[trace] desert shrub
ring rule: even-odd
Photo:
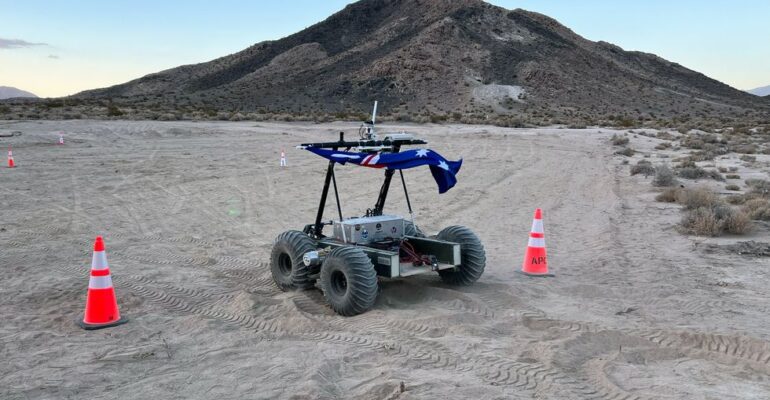
[[[118,107],[113,104],[109,104],[107,107],[107,115],[110,116],[121,116],[124,114]]]
[[[655,197],[655,200],[659,202],[673,203],[678,201],[678,200],[682,195],[682,189],[678,188],[667,188],[662,192]]]
[[[624,146],[628,144],[629,142],[629,138],[624,136],[620,136],[616,134],[613,134],[611,141],[612,145],[619,146]]]
[[[688,210],[685,214],[680,222],[680,228],[684,233],[702,236],[717,236],[723,233],[734,234],[744,234],[748,232],[753,228],[750,217],[744,211],[738,210],[723,204],[715,204],[710,207],[704,206]]]
[[[671,148],[671,143],[669,142],[662,142],[658,144],[655,147],[656,150],[665,150]]]
[[[684,137],[683,137],[680,142],[682,147],[693,149],[702,149],[705,144],[703,141],[695,137],[688,135]]]
[[[727,173],[728,171],[729,170],[725,167],[718,167],[718,171],[721,173]]]
[[[765,180],[761,179],[747,179],[744,183],[751,188],[751,192],[756,194],[763,195],[767,195],[770,191],[770,181]]]
[[[682,178],[689,179],[697,179],[705,177],[707,174],[706,170],[699,167],[684,167],[677,170],[677,175]]]
[[[673,171],[666,165],[660,165],[655,167],[655,175],[652,184],[658,187],[665,187],[672,186],[676,184],[676,180]]]
[[[721,229],[720,224],[712,208],[700,207],[689,211],[685,214],[680,222],[680,226],[685,233],[702,236],[715,236],[719,234]]]
[[[745,196],[741,195],[730,195],[732,196],[727,196],[725,199],[727,203],[734,205],[740,205],[744,204],[747,200]]]
[[[740,179],[740,175],[734,174],[728,174],[724,176],[726,177],[724,178],[729,179]]]
[[[757,161],[755,156],[743,155],[740,158],[741,161],[752,163]]]
[[[697,167],[689,167],[679,168],[677,171],[677,176],[688,179],[697,179],[704,178],[708,177],[720,181],[724,181],[723,177],[718,171],[714,170],[706,170],[702,168],[695,166]]]
[[[630,157],[634,155],[635,154],[635,150],[634,150],[629,147],[625,147],[624,149],[616,151],[615,154],[618,155],[622,155],[628,157]]]
[[[741,188],[737,185],[733,184],[728,184],[730,185],[726,185],[725,189],[727,190],[734,191],[739,191],[740,189]]]
[[[718,196],[710,190],[703,188],[696,189],[692,189],[684,191],[678,200],[687,210],[691,210],[702,207],[709,208],[713,208],[718,205],[722,204]]]
[[[754,154],[758,152],[758,146],[755,144],[741,144],[739,145],[731,146],[729,150],[736,153],[749,154]]]
[[[632,166],[629,173],[633,176],[638,174],[642,174],[646,177],[650,176],[655,174],[655,169],[652,165],[648,160],[640,160],[636,165]]]
[[[743,211],[747,213],[752,219],[762,219],[761,217],[766,215],[766,216],[770,217],[770,203],[767,199],[759,198],[753,198],[747,200],[743,205]]]
[[[667,140],[674,140],[674,135],[667,131],[661,131],[657,132],[656,136],[658,139]]]
[[[741,235],[747,233],[752,230],[753,226],[750,217],[745,213],[738,210],[730,209],[730,211],[721,221],[721,227],[724,232],[731,234]]]
[[[738,171],[738,167],[734,166],[732,166],[728,168],[729,173],[730,172],[734,172]]]

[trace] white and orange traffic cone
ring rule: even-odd
[[[11,147],[9,145],[8,156],[8,168],[14,168],[15,166],[15,164],[13,156]]]
[[[522,267],[521,273],[529,276],[544,277],[551,277],[555,275],[548,273],[547,257],[544,236],[544,229],[542,217],[542,210],[538,208],[535,212],[529,240]]]
[[[59,136],[59,140],[58,144],[60,145],[64,145],[64,137],[62,133],[60,133]]]
[[[85,312],[83,318],[78,322],[81,327],[87,330],[91,330],[115,326],[127,322],[127,319],[120,316],[115,293],[111,278],[109,267],[107,261],[104,242],[102,237],[98,236],[95,241]]]
[[[287,165],[285,154],[285,152],[282,148],[281,152],[280,161],[280,166],[282,167],[286,167]]]

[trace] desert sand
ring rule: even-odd
[[[770,322],[767,312],[770,260],[726,252],[709,245],[769,239],[764,225],[748,236],[707,239],[680,235],[673,227],[680,217],[679,206],[655,202],[649,179],[632,175],[607,143],[614,130],[522,129],[457,125],[390,125],[417,133],[448,159],[464,158],[457,187],[440,196],[427,168],[405,171],[418,226],[432,234],[453,223],[471,227],[487,248],[487,269],[477,285],[465,288],[445,286],[434,274],[400,280],[380,280],[381,292],[373,311],[352,318],[339,317],[328,308],[319,289],[284,293],[273,284],[267,264],[272,241],[283,230],[300,229],[315,218],[325,165],[324,159],[292,146],[306,141],[335,140],[340,129],[352,137],[359,125],[352,123],[30,121],[0,123],[0,129],[23,134],[0,140],[0,146],[13,145],[17,169],[0,168],[0,397],[4,399],[339,399],[764,399],[770,397]],[[103,234],[122,314],[130,319],[126,325],[98,331],[84,331],[73,323],[83,313],[93,238]],[[345,217],[359,215],[374,203],[382,171],[348,166],[337,169]],[[533,211],[543,208],[552,278],[529,278],[519,274]],[[385,212],[407,214],[400,187],[395,184]],[[656,140],[639,135],[630,144],[651,150]],[[280,149],[286,149],[288,167],[279,168]],[[326,217],[336,217],[332,195]],[[65,133],[65,146],[57,146],[59,131]]]

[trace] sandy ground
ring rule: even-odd
[[[673,229],[680,216],[678,206],[653,202],[655,192],[643,176],[632,177],[607,143],[611,130],[510,129],[482,126],[408,126],[448,159],[465,158],[457,187],[439,196],[427,168],[406,171],[419,226],[432,233],[454,223],[474,228],[486,246],[488,262],[485,274],[475,286],[460,289],[443,285],[436,276],[380,281],[381,291],[374,310],[353,318],[336,317],[325,304],[320,290],[282,293],[272,283],[267,263],[272,239],[284,230],[300,228],[314,219],[325,166],[323,159],[291,147],[303,141],[334,140],[339,129],[355,132],[357,124],[323,124],[54,121],[0,123],[0,130],[22,132],[21,136],[0,139],[0,145],[13,144],[18,169],[0,169],[0,399],[202,398],[239,399],[468,399],[682,399],[764,399],[770,396],[770,323],[767,304],[770,260],[704,249],[747,238],[702,239],[682,236]],[[92,242],[97,233],[104,235],[120,307],[130,323],[107,330],[83,331],[74,324],[84,306]],[[381,172],[350,166],[338,170],[344,213],[351,217],[373,206]],[[550,266],[556,278],[528,278],[514,272],[520,268],[534,208],[543,207]],[[405,214],[404,197],[396,186],[386,210]],[[633,146],[652,149],[657,140],[640,136],[631,140]],[[768,242],[767,227],[761,227],[747,239]],[[289,167],[278,168],[280,148],[286,148]],[[57,147],[58,131],[65,132],[66,145]]]

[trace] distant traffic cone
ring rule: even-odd
[[[81,327],[87,330],[97,329],[115,326],[126,322],[127,318],[121,318],[119,311],[107,261],[104,242],[102,237],[98,236],[95,240],[85,312],[82,320],[78,322]]]
[[[60,145],[64,145],[64,137],[62,133],[60,133],[59,136],[59,140],[58,144]]]
[[[280,165],[281,167],[285,167],[287,166],[285,154],[285,152],[282,148],[280,160]]]
[[[14,161],[11,147],[9,147],[8,154],[8,168],[13,168],[15,167],[15,163]]]
[[[542,210],[538,208],[535,212],[528,245],[524,259],[521,273],[530,276],[546,277],[547,276],[555,276],[548,272],[546,249],[544,237],[544,230],[542,216]]]

